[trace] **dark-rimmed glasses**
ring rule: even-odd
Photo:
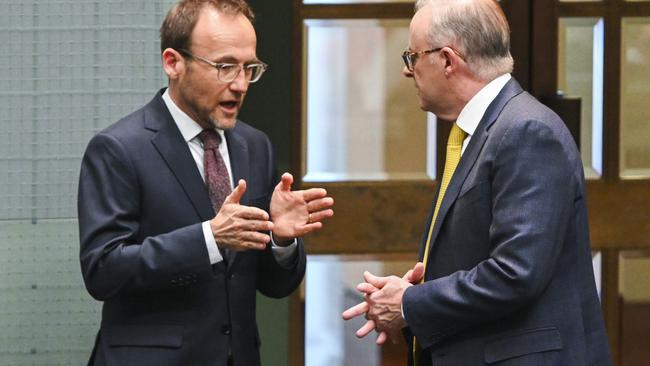
[[[202,57],[193,54],[185,49],[178,49],[177,51],[189,57],[203,62],[213,67],[218,71],[217,76],[220,81],[225,83],[229,83],[235,80],[243,68],[246,81],[253,84],[259,80],[268,67],[268,65],[261,61],[245,65],[233,63],[220,63],[214,62]]]

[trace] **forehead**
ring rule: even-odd
[[[201,12],[192,33],[191,41],[193,49],[211,53],[233,52],[238,53],[255,53],[256,43],[256,38],[255,31],[250,21],[242,14],[231,14],[222,12],[210,7],[205,7]]]
[[[409,46],[415,49],[421,47],[426,46],[428,42],[427,37],[428,32],[431,22],[432,14],[432,10],[430,6],[425,6],[416,12],[416,13],[411,21],[409,29]]]

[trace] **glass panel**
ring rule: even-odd
[[[650,251],[625,251],[621,253],[619,264],[619,288],[621,331],[621,365],[632,366],[642,366],[647,365],[650,358],[650,348],[647,343],[650,338],[650,285]]]
[[[400,55],[406,47],[408,38],[408,20],[306,20],[305,24],[306,44],[306,137],[306,181],[383,180],[429,179],[435,176],[435,155],[427,152],[435,152],[435,118],[420,110],[413,82],[402,75],[403,64]]]
[[[356,289],[356,285],[363,281],[363,271],[367,270],[376,275],[402,275],[415,264],[415,257],[408,255],[395,255],[386,254],[379,256],[309,256],[305,284],[305,366],[329,366],[333,365],[346,366],[376,366],[390,364],[404,364],[406,346],[401,338],[398,344],[393,344],[389,341],[381,347],[375,345],[376,333],[371,334],[359,340],[354,334],[366,321],[361,317],[346,321],[341,320],[341,313],[346,309],[363,301],[363,297]]]
[[[650,124],[648,120],[650,113],[650,72],[650,17],[640,18],[622,18],[621,70],[621,108],[620,175],[624,178],[650,178]]]
[[[581,99],[580,147],[586,178],[598,178],[602,173],[603,78],[603,51],[604,21],[599,18],[559,18],[558,71],[558,88],[568,97],[577,97]]]

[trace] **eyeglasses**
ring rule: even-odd
[[[189,57],[203,62],[213,67],[218,71],[217,76],[220,81],[225,83],[229,83],[235,80],[243,68],[244,71],[244,75],[247,82],[254,83],[259,80],[268,67],[268,65],[262,62],[255,63],[244,65],[232,63],[217,63],[193,54],[185,49],[178,49],[179,52]]]
[[[443,47],[433,48],[434,49],[425,50],[417,52],[412,52],[408,50],[404,51],[402,55],[402,58],[405,64],[407,69],[412,72],[416,61],[419,56],[423,55],[441,51]]]
[[[465,62],[464,56],[458,51],[452,47],[448,46],[434,48],[433,49],[425,50],[417,52],[412,52],[408,50],[404,51],[402,55],[402,58],[405,64],[407,69],[412,73],[414,68],[415,63],[419,57],[423,55],[441,51],[445,47],[448,47],[458,56]]]

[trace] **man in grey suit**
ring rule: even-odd
[[[288,173],[278,179],[270,141],[264,133],[236,119],[250,83],[258,81],[267,66],[256,56],[256,36],[251,21],[254,15],[244,0],[183,0],[170,10],[161,28],[162,65],[169,79],[169,87],[159,91],[147,105],[97,134],[89,143],[81,165],[78,201],[82,272],[86,287],[92,296],[103,302],[101,323],[89,365],[224,366],[255,366],[260,364],[260,341],[256,321],[256,291],[275,298],[287,296],[299,286],[305,273],[305,250],[299,236],[322,227],[322,220],[332,215],[332,200],[323,189],[291,191],[292,177]]]
[[[413,79],[422,108],[447,121],[455,121],[448,143],[445,169],[437,197],[433,204],[420,249],[421,261],[404,277],[377,277],[367,272],[358,288],[365,296],[364,302],[343,313],[345,319],[364,314],[369,321],[356,333],[362,338],[374,329],[380,331],[379,344],[403,331],[410,346],[410,363],[417,365],[609,365],[611,360],[592,268],[583,169],[575,142],[558,116],[524,91],[510,75],[513,63],[509,50],[509,32],[507,20],[495,0],[419,0],[410,26],[409,49],[404,53],[405,76]]]

